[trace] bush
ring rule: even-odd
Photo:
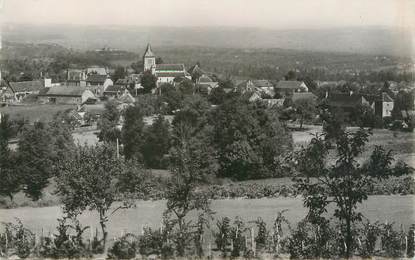
[[[16,255],[21,258],[25,258],[29,257],[34,248],[35,244],[35,236],[30,230],[23,226],[22,222],[16,218],[17,224],[9,223],[2,223],[5,227],[4,232],[0,237],[0,246],[1,252],[5,252],[6,256]]]
[[[69,219],[67,216],[63,218],[58,220],[57,233],[52,237],[45,237],[41,238],[41,242],[39,250],[39,256],[49,258],[71,258],[92,257],[92,254],[89,249],[87,244],[82,239],[83,234],[88,227],[82,227],[79,222],[76,218]],[[72,224],[68,223],[68,220],[72,221]],[[73,231],[71,235],[71,230]]]
[[[116,241],[115,242],[108,252],[108,258],[113,259],[130,259],[135,258],[138,245],[136,236],[132,234],[128,233]]]
[[[160,230],[153,230],[147,226],[144,230],[144,234],[139,238],[138,247],[140,254],[144,256],[155,255],[164,257],[173,256],[174,252],[174,249],[168,238],[169,234],[168,229]]]

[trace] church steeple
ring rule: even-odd
[[[143,56],[144,70],[145,71],[151,70],[156,64],[156,58],[151,48],[151,46],[152,45],[148,44],[145,52]]]

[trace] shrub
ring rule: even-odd
[[[21,258],[27,258],[31,253],[34,248],[35,244],[35,236],[30,230],[23,226],[22,222],[16,218],[17,224],[9,223],[2,223],[5,227],[4,232],[1,236],[0,241],[0,246],[1,252],[5,252],[6,256],[16,255]]]
[[[380,230],[381,238],[381,243],[383,255],[386,257],[402,257],[403,255],[404,249],[404,236],[403,232],[399,232],[393,229],[393,225],[391,222],[390,224],[386,223],[382,225],[381,226],[381,232]]]
[[[376,247],[376,243],[380,234],[380,227],[378,222],[373,223],[367,222],[363,224],[363,228],[360,231],[359,245],[358,250],[359,254],[363,257],[369,257],[374,255]]]
[[[65,217],[58,220],[57,233],[52,237],[45,237],[41,238],[41,242],[39,250],[39,256],[43,257],[52,258],[72,258],[91,257],[92,255],[87,244],[83,242],[82,236],[85,230],[90,227],[82,227],[79,222],[76,218],[71,218],[72,224],[68,223],[69,217]],[[74,232],[71,235],[71,230]]]
[[[136,236],[132,234],[128,233],[116,241],[114,242],[113,246],[109,249],[108,254],[108,258],[113,259],[130,259],[135,258],[138,245]]]

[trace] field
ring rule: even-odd
[[[51,121],[56,113],[62,111],[66,111],[64,110],[76,108],[76,106],[72,105],[57,105],[43,104],[45,105],[37,104],[31,104],[29,105],[22,105],[16,106],[0,107],[0,113],[8,114],[11,119],[22,119],[27,120],[31,123],[38,121],[42,121],[47,122]]]
[[[411,166],[415,168],[415,133],[411,133],[395,131],[392,131],[384,129],[373,129],[373,135],[369,139],[368,145],[365,152],[362,157],[368,156],[375,146],[381,146],[388,150],[392,150],[395,156],[395,160],[400,159],[404,161]],[[307,130],[301,131],[294,131],[293,134],[294,145],[294,149],[299,149],[310,141],[316,133],[321,133],[322,131],[321,126],[305,126]],[[348,128],[349,131],[354,131],[358,129],[353,127],[354,128]]]
[[[295,224],[305,216],[306,211],[300,198],[275,198],[277,199],[233,200],[217,200],[212,202],[212,208],[216,213],[215,217],[216,219],[226,216],[233,218],[239,216],[245,221],[251,221],[260,217],[264,219],[268,226],[272,225],[273,221],[278,211],[288,209],[285,215],[291,224]],[[415,220],[415,211],[413,207],[415,200],[415,196],[410,195],[408,196],[370,196],[368,200],[359,208],[370,221],[393,222],[403,225],[406,230]],[[165,201],[138,201],[136,207],[131,209],[120,211],[114,214],[108,225],[110,238],[117,236],[124,232],[140,233],[143,226],[150,226],[156,228],[160,226],[162,213],[165,207]],[[43,228],[44,233],[53,232],[57,223],[56,219],[62,216],[61,209],[57,206],[52,207],[36,208],[30,208],[26,207],[13,209],[0,209],[1,222],[10,222],[17,218],[21,219],[24,224],[39,234]],[[88,225],[99,229],[96,212],[86,212],[79,218],[84,225]]]

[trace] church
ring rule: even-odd
[[[174,84],[174,79],[180,77],[184,78],[191,79],[190,74],[186,72],[184,64],[156,64],[156,56],[152,50],[151,46],[149,43],[143,56],[144,71],[151,71],[152,74],[157,77],[157,87],[164,83]]]

